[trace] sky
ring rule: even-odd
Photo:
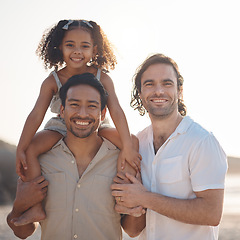
[[[36,101],[42,81],[47,77],[50,72],[45,70],[42,63],[36,55],[35,51],[44,31],[62,19],[80,19],[93,20],[99,24],[114,46],[118,62],[116,69],[109,73],[113,80],[118,98],[128,120],[130,131],[135,134],[150,124],[150,119],[146,116],[142,117],[130,107],[130,100],[132,84],[132,78],[138,66],[150,55],[156,53],[162,53],[174,59],[177,63],[184,80],[184,100],[188,111],[188,115],[216,136],[225,151],[228,155],[240,157],[239,137],[240,133],[240,117],[239,102],[240,76],[239,71],[240,41],[239,26],[240,20],[238,0],[147,0],[94,0],[90,1],[74,0],[44,0],[40,1],[24,0],[2,0],[0,6],[0,28],[1,32],[0,43],[0,63],[1,69],[0,92],[1,111],[0,122],[0,139],[11,144],[17,144],[24,124]],[[41,130],[48,119],[54,115],[49,110],[39,130]]]

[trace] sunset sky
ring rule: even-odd
[[[240,113],[239,106],[240,76],[239,72],[240,66],[240,36],[239,31],[240,17],[238,0],[210,0],[195,1],[191,0],[147,0],[99,0],[85,1],[79,0],[73,1],[51,0],[33,1],[27,0],[17,1],[1,1],[0,14],[0,27],[1,31],[0,46],[1,77],[0,86],[1,116],[0,139],[13,144],[17,144],[25,121],[37,98],[42,81],[46,78],[50,71],[45,71],[42,62],[37,58],[35,51],[45,29],[50,27],[62,19],[83,19],[96,21],[102,28],[116,49],[118,64],[115,70],[110,72],[120,103],[126,114],[131,132],[135,134],[149,124],[148,116],[142,117],[129,106],[131,89],[131,81],[136,69],[151,53],[163,53],[176,61],[185,80],[184,85],[184,97],[188,110],[188,115],[207,129],[213,132],[228,155],[240,156],[239,136],[240,132]],[[48,111],[43,124],[53,115]]]

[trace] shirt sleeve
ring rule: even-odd
[[[217,140],[213,134],[210,132],[207,136],[197,143],[195,148],[190,159],[190,176],[192,184],[193,190],[197,192],[202,191],[209,189],[224,189],[225,177],[227,170],[227,158],[225,153]]]

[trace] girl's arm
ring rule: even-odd
[[[29,115],[28,116],[23,129],[17,148],[16,162],[17,172],[21,170],[21,164],[26,170],[27,168],[26,161],[25,152],[29,145],[34,135],[43,121],[45,114],[50,104],[53,95],[56,90],[57,92],[57,87],[54,78],[50,75],[42,84],[38,98],[33,109]]]
[[[103,137],[109,140],[110,141],[121,150],[122,150],[123,147],[122,144],[118,131],[114,128],[110,128],[106,127],[108,128],[100,128],[98,132],[98,135]],[[137,170],[131,166],[127,163],[124,168],[123,170],[122,165],[123,164],[121,164],[123,160],[121,159],[125,158],[121,155],[123,155],[123,152],[121,151],[118,157],[118,161],[117,168],[118,172],[122,172],[125,173],[127,172],[135,176],[136,176]],[[132,133],[131,137],[134,150],[139,151],[139,143],[138,138],[134,135]]]
[[[122,168],[124,168],[125,159],[126,160],[127,160],[129,164],[135,168],[136,170],[141,168],[140,167],[140,161],[141,157],[137,150],[134,148],[130,134],[127,122],[126,117],[120,105],[117,97],[115,91],[113,83],[110,77],[106,74],[102,73],[101,81],[108,93],[108,99],[107,106],[109,110],[112,119],[120,136],[121,141],[122,145],[122,157],[123,155],[122,164]]]

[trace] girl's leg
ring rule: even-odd
[[[62,136],[60,133],[54,131],[44,130],[35,135],[32,141],[27,150],[26,154],[27,162],[27,166],[28,168],[24,172],[26,179],[25,181],[29,181],[41,175],[41,168],[38,160],[38,156],[48,151],[59,141]],[[37,222],[42,220],[45,219],[46,215],[44,211],[41,203],[35,205],[27,211],[20,217],[18,219],[14,224],[17,226],[24,225],[33,222]]]
[[[41,168],[38,160],[38,156],[48,151],[60,140],[62,136],[59,132],[47,130],[43,130],[43,131],[38,132],[34,137],[26,152],[27,163],[28,169],[24,172],[26,177],[26,181],[32,180],[33,179],[41,175]]]

